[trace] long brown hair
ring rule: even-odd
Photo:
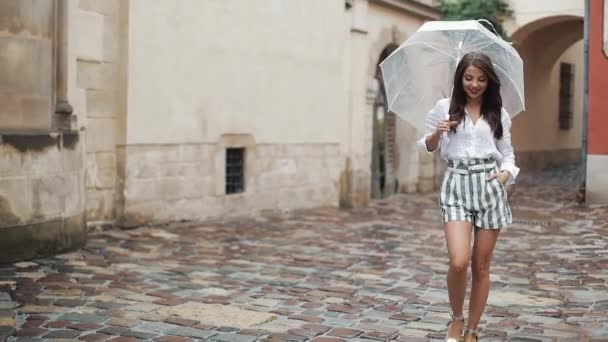
[[[449,109],[450,121],[456,121],[460,124],[464,119],[465,115],[465,108],[467,101],[467,96],[463,86],[463,78],[466,68],[472,65],[478,67],[484,74],[488,81],[487,87],[483,94],[481,108],[482,119],[487,121],[496,139],[501,139],[503,134],[503,129],[501,121],[502,107],[502,99],[500,93],[500,80],[497,75],[490,58],[485,54],[477,52],[471,52],[464,55],[457,67],[454,77],[453,91]],[[455,127],[451,131],[453,132],[457,131]]]

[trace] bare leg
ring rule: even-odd
[[[476,227],[471,267],[473,280],[469,305],[469,316],[467,325],[469,329],[476,329],[480,320],[488,298],[489,290],[489,271],[493,253],[500,230],[494,230],[480,229]],[[476,341],[469,335],[465,335],[465,341]]]
[[[461,221],[451,221],[445,224],[445,233],[449,256],[449,268],[447,278],[448,291],[450,303],[454,316],[463,316],[463,308],[467,282],[467,273],[471,252],[471,243],[472,223]],[[454,320],[449,329],[448,333],[448,337],[459,337],[464,325],[464,321]]]

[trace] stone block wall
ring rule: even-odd
[[[157,223],[184,220],[198,221],[213,218],[253,215],[265,209],[284,210],[338,205],[339,191],[340,157],[338,144],[255,144],[251,138],[239,139],[225,139],[216,144],[148,145],[133,145],[118,147],[119,176],[124,187],[119,193],[118,210],[119,224],[123,226],[135,226],[146,223]],[[225,151],[226,147],[245,147],[245,192],[225,195]]]
[[[117,163],[116,156],[117,131],[120,108],[120,79],[119,75],[120,65],[120,12],[125,5],[118,0],[79,0],[77,6],[73,11],[74,25],[74,37],[76,65],[76,92],[81,100],[81,107],[84,111],[82,121],[86,123],[86,155],[85,159],[86,171],[86,201],[87,219],[91,227],[100,224],[113,224],[115,217],[115,199]]]
[[[81,143],[77,134],[48,134],[30,135],[3,133],[1,137],[0,150],[0,248],[0,263],[48,255],[78,247],[85,243],[86,237],[84,214],[84,200]]]

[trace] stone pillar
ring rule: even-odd
[[[32,129],[42,130],[51,128],[51,122],[54,98],[53,88],[54,72],[54,58],[53,43],[55,15],[55,1],[51,0],[28,1],[12,0],[2,0],[0,4],[0,32],[5,32],[0,37],[0,129],[7,130],[20,131]]]
[[[346,157],[341,177],[340,205],[344,207],[363,206],[369,203],[371,182],[372,125],[373,101],[375,93],[367,94],[369,75],[367,75],[368,57],[366,52],[368,48],[367,33],[367,18],[368,4],[366,0],[358,0],[353,2],[353,6],[350,10],[351,17],[350,28],[350,38],[345,57],[347,65],[350,65],[346,82],[347,88],[347,111],[346,116],[347,122],[344,146],[342,148]]]
[[[0,251],[0,263],[4,263],[46,256],[78,248],[86,242],[86,231],[84,207],[82,144],[78,131],[55,126],[56,83],[64,82],[67,71],[64,67],[57,69],[57,56],[64,52],[57,40],[57,25],[66,25],[59,13],[63,8],[64,0],[39,0],[35,1],[3,0],[0,4],[0,32],[4,32],[0,37]],[[66,99],[64,90],[61,95]]]

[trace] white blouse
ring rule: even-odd
[[[490,126],[482,116],[474,125],[468,113],[467,112],[464,119],[457,127],[456,133],[452,133],[444,132],[441,136],[437,149],[444,160],[466,160],[478,158],[488,158],[493,157],[497,162],[501,171],[507,170],[511,174],[508,183],[512,185],[520,170],[515,164],[514,151],[511,142],[511,136],[510,129],[512,124],[510,116],[503,108],[501,118],[503,129],[503,135],[501,139],[495,139]],[[429,151],[426,144],[426,138],[434,133],[438,126],[440,120],[447,120],[449,116],[450,99],[446,98],[438,101],[434,108],[428,113],[426,124],[426,130],[425,134],[418,142],[418,146],[425,151],[431,153],[436,151]]]

